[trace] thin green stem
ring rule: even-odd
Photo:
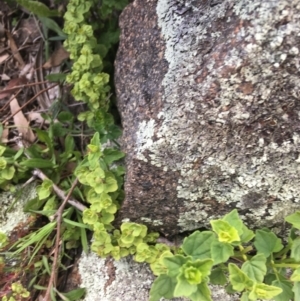
[[[291,268],[296,269],[300,267],[300,264],[295,264],[297,263],[293,264],[279,263],[278,264],[274,263],[273,265],[272,263],[272,267],[279,268]]]

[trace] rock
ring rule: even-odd
[[[147,264],[136,263],[130,257],[124,258],[119,261],[115,261],[111,259],[102,259],[93,253],[87,255],[83,254],[79,263],[79,273],[82,280],[81,287],[85,287],[87,291],[84,301],[149,301],[149,291],[153,282],[155,277],[153,275]],[[226,294],[224,288],[217,286],[210,286],[213,300],[232,301],[238,301],[239,299],[237,295],[230,295]],[[172,301],[185,301],[190,300],[185,298],[173,298]],[[162,301],[167,299],[161,298]]]
[[[118,217],[119,222],[125,218],[144,224],[166,236],[206,226],[209,220],[219,218],[236,207],[247,224],[257,227],[266,226],[282,226],[284,216],[299,209],[300,193],[300,154],[300,101],[299,54],[300,2],[295,0],[262,1],[232,0],[217,1],[189,0],[136,0],[123,11],[120,19],[121,35],[119,49],[115,65],[116,69],[115,81],[117,93],[117,101],[123,124],[123,150],[127,153],[126,163],[125,200]]]

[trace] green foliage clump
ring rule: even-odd
[[[27,291],[20,282],[13,282],[11,286],[11,291],[12,291],[8,296],[4,296],[2,299],[2,301],[18,301],[27,300],[27,299],[30,295],[29,291]]]
[[[63,250],[75,248],[81,243],[85,251],[89,250],[86,230],[93,230],[94,234],[91,249],[102,257],[112,256],[116,260],[131,254],[136,262],[148,262],[156,278],[150,292],[150,301],[156,301],[161,298],[186,297],[193,301],[211,301],[211,293],[208,283],[226,286],[227,293],[241,293],[241,301],[252,301],[262,299],[279,301],[300,300],[300,239],[297,233],[300,229],[300,211],[287,217],[286,221],[293,225],[286,246],[274,233],[267,229],[259,229],[255,233],[244,224],[235,209],[221,219],[211,221],[212,231],[197,231],[185,238],[181,248],[171,248],[165,244],[157,243],[158,233],[148,233],[147,226],[125,221],[118,230],[113,225],[115,215],[121,204],[124,194],[122,189],[124,168],[115,163],[125,155],[116,148],[104,147],[103,143],[119,138],[120,133],[109,110],[109,94],[111,87],[109,73],[112,63],[107,59],[114,50],[119,34],[115,12],[123,9],[128,0],[102,0],[100,7],[97,0],[70,0],[64,17],[65,23],[63,31],[67,36],[64,45],[69,52],[73,63],[72,70],[66,77],[66,83],[73,85],[72,93],[75,99],[87,103],[88,111],[79,114],[78,120],[85,123],[93,132],[93,137],[87,147],[87,152],[83,159],[80,152],[75,150],[75,135],[79,133],[70,111],[52,112],[44,117],[50,124],[47,131],[35,129],[38,139],[45,147],[34,144],[27,148],[22,148],[17,152],[5,146],[0,146],[0,188],[7,189],[22,179],[28,178],[30,173],[38,168],[47,176],[37,188],[38,196],[25,206],[25,210],[42,214],[50,218],[50,222],[38,230],[20,239],[13,247],[17,249],[12,255],[19,255],[32,244],[30,262],[43,246],[52,246],[54,240],[53,233],[58,226],[58,221],[53,219],[59,205],[58,197],[54,193],[54,187],[61,186],[65,192],[70,189],[72,181],[77,177],[82,186],[74,191],[74,195],[89,206],[82,212],[76,208],[71,207],[65,208],[62,215],[60,239],[64,242]],[[51,11],[38,1],[18,0],[19,3],[36,14],[62,37],[61,30],[53,25],[53,20],[45,18],[57,15],[57,11]],[[26,298],[30,295],[19,282],[11,285],[12,290],[11,295],[3,297],[2,301],[12,301]],[[51,273],[51,260],[42,254],[35,263],[36,274]],[[0,233],[0,249],[7,244],[7,237]],[[61,153],[57,153],[57,145],[55,137],[60,137]],[[69,169],[69,163],[76,165],[75,171]],[[81,297],[84,291],[77,292]],[[99,16],[95,21],[94,15]]]
[[[156,301],[163,297],[170,299],[174,297],[187,297],[193,301],[211,301],[211,293],[207,283],[225,285],[228,293],[242,293],[241,300],[246,301],[265,300],[288,301],[292,298],[299,301],[300,273],[299,237],[295,235],[296,230],[300,230],[300,224],[299,220],[300,212],[290,215],[285,219],[294,226],[291,230],[287,246],[283,245],[280,238],[268,229],[259,229],[255,233],[246,227],[238,215],[237,210],[234,210],[220,219],[210,221],[213,231],[197,231],[185,238],[181,247],[184,254],[164,253],[159,260],[162,267],[161,271],[156,271],[159,276],[154,282],[150,292],[150,301]],[[289,276],[288,270],[293,270],[293,275]],[[253,248],[250,242],[254,237]],[[291,252],[290,257],[287,255]]]

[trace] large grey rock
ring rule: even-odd
[[[148,265],[134,262],[130,257],[124,258],[119,261],[115,261],[111,259],[101,259],[96,255],[92,253],[86,255],[83,254],[79,263],[79,271],[82,280],[81,287],[85,287],[88,291],[83,301],[149,301],[149,292],[155,277],[153,275]],[[239,297],[236,295],[227,295],[223,287],[215,286],[210,286],[212,294],[211,295],[214,301],[222,300],[223,301],[238,301]],[[187,301],[190,299],[182,298],[173,298],[172,301]],[[162,301],[167,299],[161,298]]]
[[[123,147],[127,155],[126,162],[127,171],[125,186],[126,197],[118,219],[128,218],[147,225],[167,235],[194,229],[208,224],[208,220],[221,216],[234,208],[238,209],[245,221],[255,226],[280,226],[285,215],[299,209],[300,193],[300,121],[299,35],[300,29],[300,0],[253,1],[241,0],[208,1],[198,0],[136,0],[125,9],[120,18],[121,34],[120,45],[117,57],[115,79],[119,108],[124,129]]]

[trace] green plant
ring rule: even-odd
[[[295,296],[295,301],[299,300],[300,270],[300,254],[299,250],[300,240],[296,233],[296,229],[300,230],[300,211],[285,218],[293,227],[288,238],[287,246],[283,245],[281,239],[268,229],[259,229],[255,233],[246,227],[238,215],[237,210],[234,210],[221,219],[210,221],[213,231],[197,231],[185,238],[181,247],[184,254],[163,254],[159,261],[166,268],[160,272],[151,289],[150,296],[150,301],[157,301],[162,297],[169,298],[183,296],[195,301],[205,301],[212,300],[208,283],[222,285],[227,285],[227,291],[231,293],[235,292],[242,293],[241,300],[266,300],[287,301]],[[289,276],[289,270],[294,272]]]
[[[102,257],[112,256],[116,260],[131,254],[136,262],[148,262],[156,277],[150,293],[150,300],[154,301],[164,297],[169,299],[175,296],[185,296],[192,300],[203,301],[211,300],[209,284],[225,285],[228,293],[241,292],[241,300],[273,299],[277,301],[300,300],[300,240],[296,231],[300,229],[300,211],[285,219],[293,226],[285,246],[279,238],[268,229],[259,229],[255,233],[246,227],[235,210],[220,219],[211,221],[212,231],[197,231],[185,238],[181,248],[171,248],[165,244],[157,243],[158,233],[148,233],[147,226],[125,221],[118,230],[112,224],[123,198],[123,182],[124,168],[117,161],[124,157],[115,140],[120,134],[120,130],[114,123],[114,119],[110,112],[109,94],[112,83],[109,76],[112,63],[108,58],[113,51],[119,34],[115,12],[122,9],[127,4],[127,0],[103,0],[99,7],[96,0],[70,0],[65,15],[64,34],[53,20],[48,18],[59,13],[50,10],[38,1],[18,0],[18,2],[33,13],[38,15],[44,26],[58,34],[61,39],[66,37],[64,45],[69,52],[73,65],[69,75],[59,74],[54,78],[73,86],[72,93],[75,99],[86,103],[87,111],[79,113],[78,120],[86,124],[89,129],[82,131],[71,113],[55,104],[43,118],[50,124],[47,130],[34,129],[39,142],[27,147],[22,147],[17,151],[7,146],[0,146],[0,188],[5,189],[13,189],[14,185],[29,178],[32,173],[40,178],[41,182],[37,189],[38,196],[26,204],[25,211],[46,216],[50,220],[46,225],[20,239],[11,247],[13,256],[21,255],[28,246],[32,246],[32,252],[27,260],[34,265],[35,274],[29,285],[42,290],[49,290],[53,300],[56,293],[50,281],[48,288],[36,285],[36,281],[40,275],[49,275],[50,279],[58,267],[63,267],[61,258],[66,255],[68,249],[75,248],[81,244],[87,253],[88,249],[87,230],[93,230],[92,250]],[[27,298],[28,292],[19,284],[12,284],[12,295],[3,297],[11,301],[15,298]],[[59,241],[63,241],[60,255],[58,260],[58,246],[54,256],[47,257],[40,252],[43,247],[51,246]],[[83,134],[90,139],[86,154],[82,154],[76,146],[78,142],[75,137]],[[75,290],[64,295],[72,300],[81,297],[84,292]],[[69,207],[65,206],[69,198],[67,191],[86,205],[79,204],[71,200]],[[0,248],[7,244],[7,237],[0,233]],[[112,146],[103,145],[110,140]],[[81,186],[75,188],[77,179]],[[93,11],[99,17],[94,19]]]
[[[11,284],[11,292],[8,296],[4,296],[2,299],[2,301],[19,301],[28,300],[28,298],[30,295],[29,291],[26,290],[20,282],[16,282]]]

